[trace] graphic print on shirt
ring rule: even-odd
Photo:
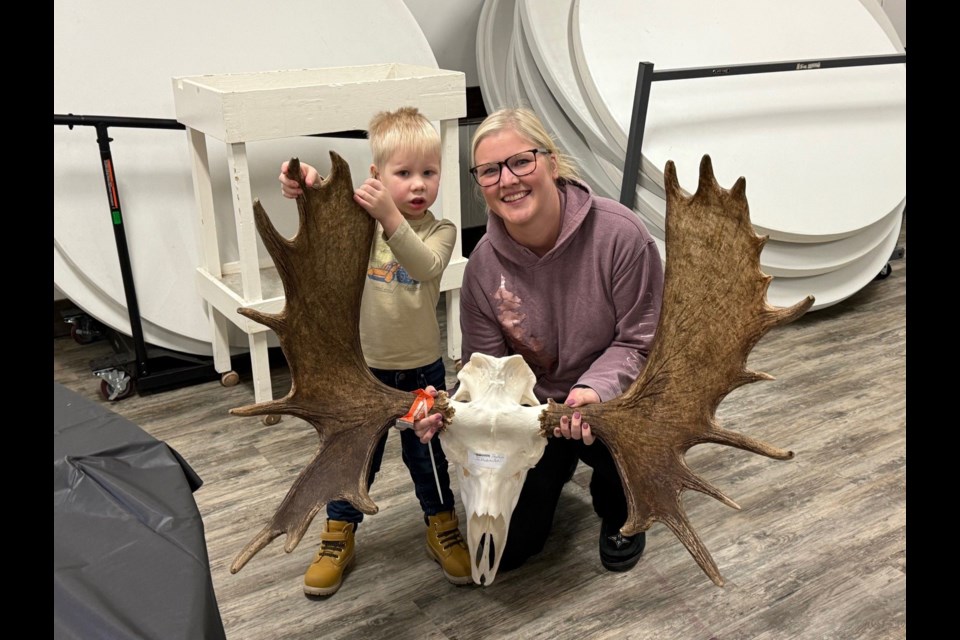
[[[379,287],[392,290],[400,285],[413,290],[419,289],[420,282],[411,277],[404,267],[398,262],[388,246],[380,242],[376,242],[368,263],[367,276],[368,280],[376,283]]]
[[[491,296],[496,302],[496,311],[497,319],[508,342],[515,352],[521,355],[533,369],[535,373],[543,350],[541,341],[531,336],[525,323],[527,315],[520,310],[523,301],[519,296],[507,289],[505,277],[501,274],[499,287]]]

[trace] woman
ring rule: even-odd
[[[489,211],[486,233],[471,254],[461,289],[462,358],[465,365],[475,351],[497,357],[520,353],[537,377],[535,393],[543,404],[549,397],[573,407],[609,400],[626,391],[646,361],[659,317],[663,283],[662,263],[654,240],[634,213],[613,200],[594,195],[578,177],[572,161],[562,154],[535,114],[527,109],[503,109],[492,114],[479,126],[472,143],[474,165],[470,171],[480,188]],[[613,571],[627,571],[637,563],[645,545],[645,533],[628,538],[618,534],[628,514],[621,483],[609,450],[593,436],[577,411],[571,419],[563,418],[537,466],[529,471],[512,519],[500,570],[514,568],[542,549],[550,530],[562,487],[572,476],[579,459],[594,468],[590,486],[595,511],[601,518],[600,555],[603,566]],[[433,435],[437,420],[425,420],[417,427],[425,442]]]

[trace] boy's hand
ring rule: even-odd
[[[290,179],[286,176],[287,168],[290,161],[284,161],[281,166],[281,172],[278,179],[281,183],[281,191],[283,196],[287,198],[294,199],[300,195],[302,191],[298,182]],[[314,187],[319,181],[319,175],[316,169],[307,163],[300,162],[301,174],[307,187]]]
[[[389,238],[402,220],[402,215],[393,200],[390,194],[382,182],[375,178],[367,178],[362,185],[355,190],[354,197],[355,201],[383,226]]]
[[[426,444],[429,442],[441,427],[443,423],[443,417],[440,413],[435,413],[415,422],[413,428],[415,433],[420,439],[421,443]],[[435,387],[431,386],[427,386],[424,390],[436,399],[437,391]]]

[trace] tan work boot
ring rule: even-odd
[[[429,556],[440,564],[442,570],[447,580],[454,584],[468,584],[472,582],[471,570],[467,545],[462,537],[458,528],[458,519],[454,511],[449,511],[432,516],[428,516],[428,525],[426,539],[426,547]]]
[[[347,522],[327,519],[325,531],[321,533],[321,544],[312,563],[308,568],[304,577],[304,592],[309,595],[322,596],[332,595],[340,588],[344,572],[354,560],[354,538],[355,524]]]

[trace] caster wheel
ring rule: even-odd
[[[221,374],[221,385],[225,387],[230,387],[234,386],[238,384],[240,379],[239,374],[233,371],[229,371]]]
[[[888,262],[883,268],[879,274],[874,278],[877,280],[881,280],[886,279],[892,272],[892,267]]]
[[[94,339],[89,332],[81,331],[76,324],[71,324],[70,331],[71,338],[77,343],[81,345],[86,345],[92,343]]]
[[[133,385],[132,381],[128,380],[123,388],[119,390],[105,380],[101,380],[100,387],[101,396],[106,400],[113,402],[122,400],[132,395],[133,389]]]
[[[262,422],[264,425],[271,426],[279,423],[281,419],[281,415],[267,415],[262,418]]]

